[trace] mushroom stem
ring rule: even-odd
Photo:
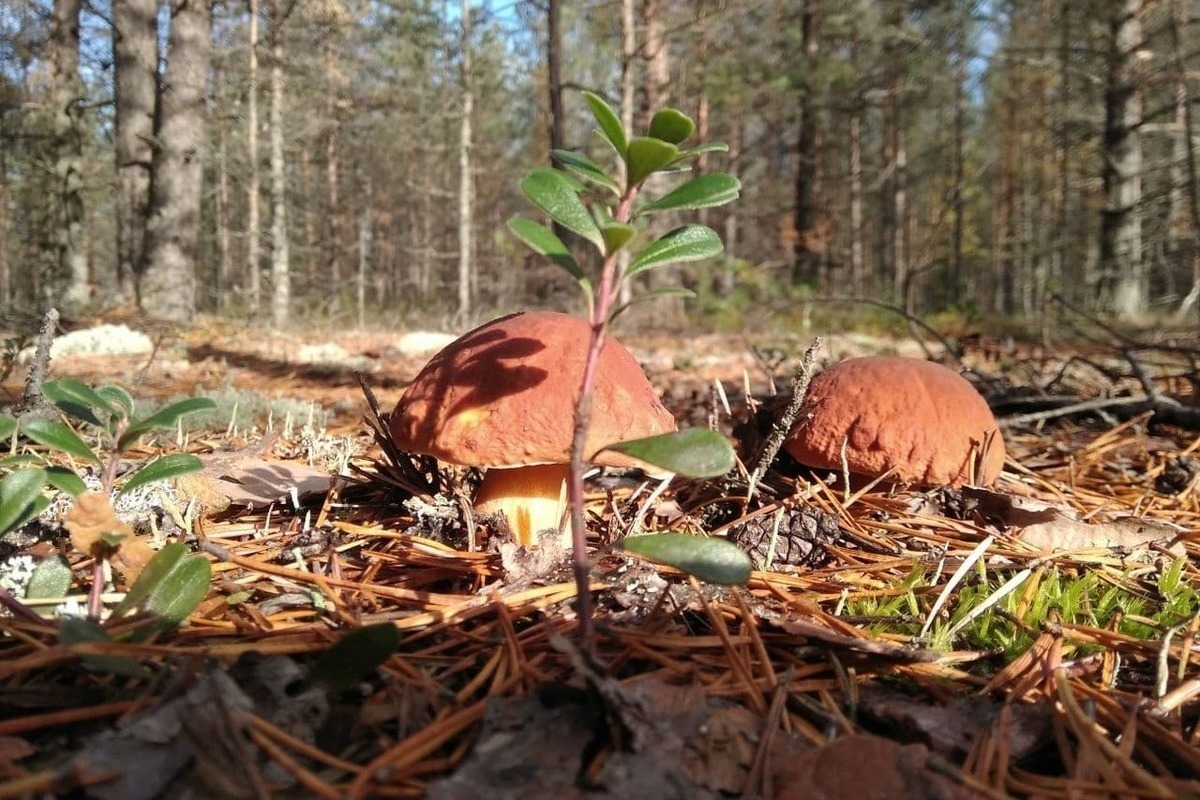
[[[481,514],[503,514],[518,544],[529,546],[537,543],[537,534],[549,528],[563,532],[562,519],[566,508],[565,485],[571,473],[567,464],[548,464],[513,468],[493,468],[487,470],[474,499],[475,510]],[[570,535],[563,535],[563,547],[570,548]]]

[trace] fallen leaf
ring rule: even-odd
[[[1154,544],[1162,545],[1178,556],[1185,555],[1184,545],[1178,539],[1183,529],[1166,522],[1130,516],[1117,517],[1110,520],[1081,520],[1076,509],[1067,506],[974,487],[963,487],[962,494],[977,503],[979,511],[992,522],[1006,528],[1017,538],[1048,553],[1058,550],[1119,549],[1128,551],[1143,550]]]
[[[211,513],[219,513],[232,506],[259,507],[286,500],[294,487],[299,496],[322,493],[329,491],[333,478],[326,472],[295,461],[277,461],[239,454],[234,456],[224,455],[200,456],[205,465],[202,471],[181,476],[176,479],[176,488],[187,497],[194,498]]]
[[[77,497],[71,508],[64,517],[63,523],[69,532],[73,546],[81,552],[94,556],[100,556],[111,551],[107,557],[115,570],[129,583],[135,582],[148,562],[153,558],[155,551],[148,543],[135,535],[133,529],[118,517],[107,494],[96,492],[85,492]],[[114,544],[110,541],[113,537],[122,537]]]
[[[1186,556],[1186,551],[1179,537],[1183,530],[1169,523],[1130,516],[1123,516],[1111,520],[1091,523],[1067,517],[1063,517],[1027,526],[1017,533],[1017,537],[1028,544],[1048,552],[1059,550],[1081,550],[1097,548],[1118,549],[1126,551],[1144,550],[1152,545],[1161,545],[1177,556]]]

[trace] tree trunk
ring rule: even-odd
[[[636,73],[637,46],[636,41],[636,23],[634,0],[621,0],[621,61],[619,113],[622,125],[628,135],[632,135],[635,110]],[[632,286],[630,281],[621,281],[619,287],[618,304],[623,305],[629,303],[632,297]],[[622,275],[627,270],[630,262],[629,248],[623,248],[618,254],[618,267]],[[625,172],[624,160],[619,160],[619,166],[623,186]]]
[[[230,231],[229,222],[230,196],[228,170],[228,128],[222,124],[218,133],[217,191],[215,201],[215,229],[218,260],[216,285],[214,295],[215,304],[218,309],[224,309],[228,304],[232,271]]]
[[[818,228],[819,202],[817,187],[819,178],[818,169],[819,127],[816,113],[817,103],[817,85],[814,74],[820,47],[820,17],[816,0],[805,0],[801,5],[801,54],[797,90],[796,174],[794,186],[793,241],[793,283],[816,284],[821,253]]]
[[[1145,312],[1148,299],[1148,282],[1143,252],[1141,215],[1142,183],[1142,145],[1138,126],[1142,119],[1141,76],[1138,51],[1142,45],[1141,0],[1121,0],[1110,22],[1111,34],[1110,60],[1105,95],[1105,121],[1103,147],[1103,177],[1106,205],[1102,220],[1100,249],[1102,285],[1102,296],[1109,296],[1112,309],[1120,319],[1136,319]]]
[[[342,224],[339,177],[339,143],[340,123],[337,117],[337,106],[338,83],[332,43],[327,43],[324,52],[326,79],[326,113],[325,158],[327,205],[327,239],[326,246],[329,286],[336,287],[340,285],[341,279]],[[337,295],[331,297],[332,309],[337,310]]]
[[[153,149],[154,121],[158,73],[157,68],[157,0],[124,0],[113,5],[113,60],[115,103],[115,133],[114,146],[118,188],[116,207],[117,241],[116,294],[119,299],[131,299],[134,295],[134,277],[143,262]]]
[[[850,280],[852,293],[862,295],[867,292],[868,282],[864,251],[863,178],[862,171],[862,105],[856,100],[848,121],[849,194]]]
[[[271,301],[272,326],[276,329],[283,329],[289,321],[291,291],[289,238],[287,214],[287,184],[283,134],[283,101],[284,90],[282,28],[284,19],[273,10],[268,29],[272,59],[270,74],[269,115],[272,218],[271,235],[272,254],[271,263],[272,292]]]
[[[190,323],[195,313],[195,265],[202,194],[205,100],[211,50],[212,10],[210,0],[179,0],[172,8],[167,54],[167,69],[160,83],[159,113],[152,167],[151,190],[143,267],[137,282],[139,306],[150,315],[183,324]]]
[[[562,60],[561,0],[547,0],[547,28],[548,32],[547,53],[549,99],[550,114],[549,127],[549,141],[551,150],[561,149],[565,148],[565,123],[563,107]]]
[[[965,31],[959,29],[954,38],[952,57],[954,78],[953,137],[951,153],[951,185],[950,192],[952,217],[950,239],[948,290],[943,302],[958,303],[963,289],[963,250],[966,206],[965,201],[965,159],[967,74],[966,63],[968,57],[963,39]]]
[[[85,107],[82,84],[79,74],[79,20],[83,0],[54,0],[47,57],[51,72],[51,122],[56,212],[52,236],[47,240],[43,263],[52,279],[43,283],[53,296],[42,298],[48,306],[54,305],[66,313],[78,312],[88,301],[90,292],[82,173],[84,132],[81,116]]]
[[[468,0],[461,0],[461,115],[459,153],[459,167],[460,173],[458,235],[459,254],[458,275],[458,297],[457,318],[460,324],[469,324],[472,312],[472,297],[471,292],[473,251],[472,230],[473,196],[472,167],[472,117],[474,100],[471,58],[472,43],[471,30],[471,11]]]
[[[1181,156],[1182,185],[1186,193],[1187,223],[1188,230],[1181,248],[1187,255],[1191,265],[1191,288],[1178,308],[1177,319],[1182,322],[1192,308],[1200,310],[1200,231],[1200,188],[1198,180],[1195,139],[1196,131],[1191,106],[1193,101],[1188,87],[1185,54],[1180,31],[1188,30],[1189,13],[1185,3],[1180,0],[1171,0],[1172,23],[1170,28],[1177,110],[1181,130],[1177,139],[1181,152],[1176,154],[1176,161]]]
[[[259,75],[258,60],[260,0],[249,0],[248,43],[247,112],[247,157],[249,174],[247,181],[246,263],[249,310],[254,317],[261,312],[261,209],[260,205],[261,189],[261,173],[259,159],[259,146],[258,85]]]

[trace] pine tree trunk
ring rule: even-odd
[[[816,0],[804,0],[801,10],[801,62],[797,104],[796,172],[794,187],[792,278],[794,283],[816,284],[820,257],[817,228],[819,199],[817,194],[819,133],[816,111],[818,101],[814,74],[820,47],[820,19]]]
[[[459,248],[457,321],[461,324],[469,324],[472,312],[472,294],[471,290],[473,259],[472,222],[473,207],[472,156],[472,118],[474,101],[471,56],[472,47],[470,9],[468,0],[461,0],[461,109],[459,155],[460,182],[459,187],[458,244]]]
[[[138,305],[150,315],[182,324],[190,323],[195,314],[196,275],[195,266],[203,185],[205,98],[211,50],[212,12],[210,0],[182,0],[173,7],[167,51],[167,69],[161,81],[159,121],[152,164],[151,190],[143,267],[138,277]]]
[[[284,328],[288,324],[291,294],[286,171],[283,135],[283,103],[284,85],[281,31],[283,20],[273,16],[269,29],[272,60],[270,74],[269,112],[271,191],[272,210],[271,243],[272,247],[271,270],[272,285],[271,306],[272,325],[276,329]]]
[[[1103,295],[1110,295],[1109,304],[1120,319],[1136,319],[1145,312],[1148,299],[1147,273],[1143,254],[1141,205],[1142,195],[1142,145],[1138,126],[1142,119],[1141,79],[1138,50],[1142,47],[1141,0],[1122,0],[1110,22],[1112,36],[1109,71],[1105,94],[1105,124],[1103,146],[1103,177],[1106,205],[1102,220],[1100,251]]]
[[[153,153],[154,120],[158,74],[157,67],[157,0],[123,0],[113,5],[113,60],[115,99],[115,133],[114,146],[118,188],[116,208],[117,240],[116,294],[121,300],[134,297],[134,278],[144,259],[145,235]]]
[[[327,44],[324,51],[326,92],[326,102],[325,169],[327,204],[327,238],[326,247],[329,285],[335,287],[340,286],[342,273],[341,258],[343,235],[339,174],[339,140],[340,124],[337,118],[336,106],[338,85],[332,44]],[[331,299],[331,310],[336,310],[338,299],[335,294]]]
[[[621,0],[620,10],[621,16],[621,59],[619,116],[627,135],[632,135],[635,108],[637,44],[636,39],[636,22],[634,6],[634,0]],[[622,305],[629,303],[632,297],[632,286],[630,281],[620,281],[618,303]],[[630,262],[630,255],[627,248],[623,248],[618,255],[618,268],[623,275]],[[619,165],[623,182],[625,166],[623,159]]]
[[[247,194],[246,262],[248,299],[251,314],[257,316],[261,310],[262,283],[261,268],[261,173],[259,159],[259,147],[258,82],[259,78],[258,57],[260,5],[258,0],[248,0],[249,6],[248,42],[247,113],[247,159],[248,163]]]
[[[67,313],[79,312],[89,299],[89,273],[87,257],[87,237],[83,191],[83,89],[79,74],[79,20],[83,0],[55,0],[47,55],[51,71],[51,124],[57,211],[52,236],[47,242],[44,264],[52,278],[43,285],[54,295],[43,298],[48,306],[53,305]]]

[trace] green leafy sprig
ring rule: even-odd
[[[646,135],[630,136],[611,107],[600,96],[586,91],[583,95],[597,125],[597,135],[613,150],[620,168],[611,173],[581,152],[554,149],[552,156],[561,169],[539,168],[530,171],[519,184],[527,199],[554,223],[573,233],[597,250],[601,258],[598,280],[593,281],[566,243],[547,225],[520,216],[509,222],[509,229],[529,247],[569,273],[579,285],[587,301],[591,336],[576,410],[568,489],[580,617],[590,627],[591,607],[587,584],[586,542],[583,515],[582,460],[591,417],[595,375],[608,324],[625,308],[616,304],[623,283],[648,270],[671,264],[717,257],[724,247],[716,232],[701,224],[684,224],[639,247],[646,218],[653,214],[711,208],[733,201],[741,191],[738,179],[722,172],[689,177],[659,198],[643,196],[649,180],[658,173],[686,173],[701,154],[727,151],[723,143],[682,146],[696,131],[693,120],[677,108],[664,108],[653,115]],[[677,433],[617,444],[610,447],[672,472],[693,477],[712,477],[726,473],[736,462],[729,442],[715,430],[685,430]],[[654,542],[640,542],[631,552],[651,553],[659,560],[709,577],[736,576],[734,583],[749,575],[749,557],[728,542],[696,540],[696,550],[675,538],[656,547]],[[664,294],[685,293],[674,287],[664,292],[648,292],[634,299],[643,300]],[[744,558],[745,569],[728,567]],[[718,561],[726,566],[709,569],[704,565]],[[630,257],[622,267],[622,252]]]

